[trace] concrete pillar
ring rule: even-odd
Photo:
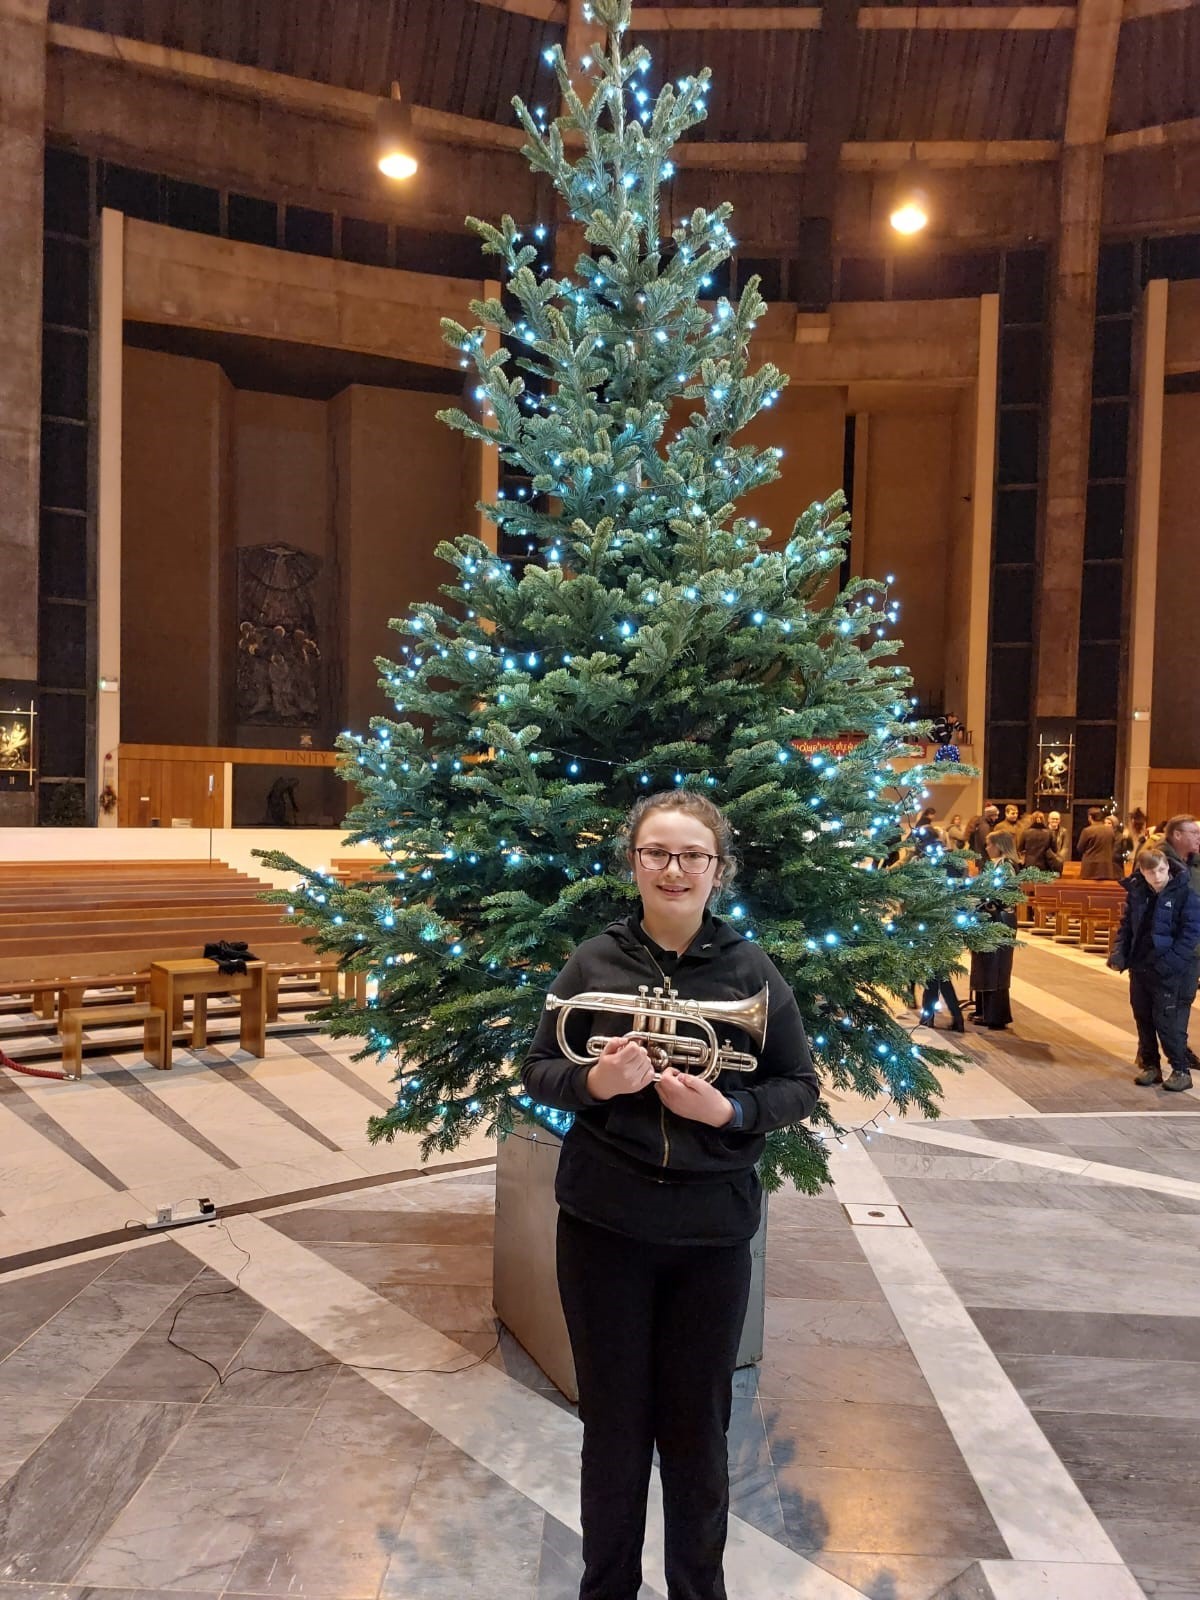
[[[1078,0],[1064,140],[1059,170],[1059,222],[1051,317],[1051,375],[1049,425],[1043,445],[1046,474],[1036,621],[1037,659],[1032,737],[1036,738],[1039,723],[1075,717],[1091,411],[1091,390],[1105,139],[1122,14],[1122,0]]]
[[[47,0],[0,0],[0,172],[4,175],[5,203],[0,208],[0,325],[3,329],[3,354],[0,359],[0,593],[0,711],[33,702],[38,670],[38,584],[41,373],[43,166]],[[30,826],[36,816],[36,792],[5,789],[0,795],[0,825]]]
[[[1137,379],[1138,405],[1134,542],[1129,624],[1128,680],[1123,705],[1124,786],[1121,796],[1122,815],[1127,815],[1135,807],[1146,809],[1151,745],[1162,458],[1168,283],[1160,278],[1147,284],[1141,315],[1139,369]]]
[[[98,352],[96,620],[99,687],[96,706],[95,791],[98,797],[108,783],[120,794],[119,747],[120,738],[121,610],[124,227],[124,214],[105,208],[101,217]],[[118,826],[118,813],[97,810],[98,826]]]
[[[4,604],[0,608],[0,678],[32,683],[37,678],[37,651],[42,279],[42,240],[47,0],[0,0],[0,172],[4,174],[5,202],[0,209],[0,323],[4,330],[4,355],[0,367],[0,567],[3,577]]]
[[[498,450],[479,443],[470,443],[468,447],[468,472],[473,474],[472,480],[474,491],[472,502],[474,525],[471,531],[494,551],[498,549],[498,530],[495,524],[478,509],[480,503],[496,503],[500,482],[500,459]],[[488,329],[485,335],[484,348],[487,354],[493,354],[499,347],[499,334],[493,329]],[[500,282],[488,280],[483,285],[482,296],[485,300],[499,297],[502,292]],[[465,409],[471,410],[474,402],[465,398],[464,403]]]
[[[870,414],[863,411],[854,414],[854,469],[851,490],[851,537],[849,547],[849,571],[852,578],[867,576],[865,558],[867,539],[868,472],[870,442]]]
[[[972,754],[981,776],[972,782],[970,804],[980,810],[983,802],[982,781],[986,752],[989,605],[992,558],[996,456],[1000,306],[998,295],[983,295],[980,300],[979,356],[975,400],[973,473],[966,636],[967,646],[964,707],[958,714],[975,741]]]
[[[1104,150],[1102,144],[1064,148],[1060,173],[1060,231],[1055,265],[1051,322],[1051,377],[1048,432],[1045,442],[1046,480],[1036,625],[1037,663],[1034,710],[1036,719],[1071,718],[1075,716],[1091,410],[1091,393]]]

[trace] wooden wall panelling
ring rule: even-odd
[[[160,826],[169,827],[173,818],[190,818],[194,828],[222,827],[224,815],[224,766],[220,760],[178,760],[123,758],[120,765],[118,820],[120,826],[149,826],[156,817]]]
[[[1150,769],[1147,786],[1147,811],[1152,825],[1179,813],[1200,816],[1200,770],[1188,769]]]

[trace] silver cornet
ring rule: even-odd
[[[721,1071],[753,1072],[759,1063],[753,1054],[721,1047],[713,1023],[726,1023],[746,1032],[761,1049],[766,1036],[769,990],[766,984],[755,996],[739,1001],[703,1001],[681,998],[667,979],[665,989],[640,986],[636,996],[616,992],[588,991],[566,998],[547,994],[546,1009],[558,1013],[556,1035],[563,1056],[577,1064],[591,1064],[617,1036],[597,1035],[588,1038],[585,1055],[572,1050],[566,1039],[566,1020],[573,1009],[632,1017],[632,1028],[626,1031],[645,1047],[658,1073],[668,1065],[713,1082]],[[678,1034],[676,1028],[684,1020],[701,1030],[701,1038]]]

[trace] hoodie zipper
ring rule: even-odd
[[[666,1123],[666,1108],[660,1100],[659,1108],[660,1116],[660,1127],[663,1143],[663,1153],[660,1165],[664,1168],[668,1168],[670,1157],[670,1141]],[[664,991],[670,987],[670,981],[652,953],[646,946],[642,944],[642,949],[662,979]]]

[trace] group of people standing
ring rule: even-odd
[[[1125,825],[1118,816],[1093,806],[1075,844],[1081,881],[1121,881],[1127,898],[1108,965],[1129,975],[1130,1003],[1138,1033],[1135,1083],[1179,1091],[1192,1088],[1192,1068],[1200,1065],[1187,1040],[1191,1009],[1200,981],[1200,821],[1182,814],[1149,828],[1145,812],[1135,807]],[[949,870],[967,871],[972,860],[978,871],[1003,860],[1016,871],[1033,868],[1060,874],[1070,853],[1068,832],[1059,812],[1022,814],[1015,802],[1002,808],[990,803],[964,827],[957,815],[942,829],[930,809],[923,811],[909,833],[908,848],[923,853],[936,846],[946,849]],[[1013,947],[972,957],[971,986],[976,1001],[975,1023],[1000,1029],[1012,1021],[1008,995]],[[934,978],[927,985],[921,1017],[932,1027],[936,1010],[944,1004],[955,1030],[963,1029],[962,1012],[949,979]],[[984,901],[980,909],[1016,927],[1012,913]]]
[[[1069,834],[1058,811],[1045,812],[1036,810],[1023,816],[1019,805],[1010,801],[1001,812],[995,803],[988,804],[963,830],[965,846],[981,868],[990,862],[1007,861],[1015,870],[1030,869],[1061,872],[1069,853]]]

